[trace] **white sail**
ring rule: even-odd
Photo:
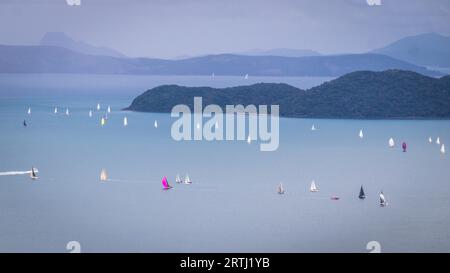
[[[128,122],[127,117],[124,117],[123,121],[123,125],[125,128],[128,124]]]
[[[102,116],[101,120],[100,124],[101,122],[101,126],[104,126],[106,122],[105,118],[103,117]]]
[[[389,147],[392,148],[395,146],[395,142],[394,142],[393,138],[390,138],[389,141]]]
[[[179,175],[177,173],[176,180],[175,178],[176,183],[182,183],[182,181]]]
[[[251,144],[251,140],[252,142],[250,134],[247,139],[247,143],[250,144]]]
[[[158,124],[156,120],[154,122],[154,127],[157,128],[158,126]]]
[[[318,192],[318,190],[314,180],[311,182],[310,191],[313,192]]]
[[[66,110],[65,114],[68,116],[69,114],[69,109],[67,107]]]
[[[249,75],[247,74],[243,77],[246,79],[250,78],[249,77]]]
[[[56,106],[54,109],[54,114],[57,114],[58,112],[58,108]]]
[[[362,129],[359,131],[359,137],[362,139],[364,137]]]
[[[101,108],[99,103],[98,103],[96,108],[98,109],[96,110],[100,110],[100,108]]]
[[[90,110],[89,113],[89,117],[92,117],[92,110]]]
[[[105,169],[103,169],[101,170],[100,179],[102,181],[107,181],[108,179],[107,174]]]
[[[279,194],[284,194],[285,193],[285,189],[283,187],[282,183],[280,183],[277,188],[278,195]]]
[[[31,115],[31,108],[28,108],[27,113],[29,115]]]
[[[186,175],[184,182],[186,184],[191,184],[192,182],[189,177],[189,175]]]
[[[107,111],[109,113],[111,113],[111,109],[110,106],[108,106]]]
[[[386,205],[386,200],[384,195],[382,191],[381,191],[379,196],[380,198],[380,205],[382,206]]]
[[[430,136],[428,140],[430,144],[431,143],[433,142],[433,141],[431,137]]]
[[[440,139],[441,138],[437,137],[436,142],[436,144],[440,145],[441,143],[440,144]]]
[[[315,125],[313,124],[311,128],[312,131],[315,131],[316,129]]]
[[[440,150],[440,151],[443,155],[444,154],[446,153],[445,149],[445,145],[443,143]]]

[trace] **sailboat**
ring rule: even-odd
[[[389,141],[389,147],[392,148],[395,146],[395,142],[394,142],[393,138],[390,138]]]
[[[176,183],[182,183],[182,181],[179,175],[177,174],[176,178],[175,179]]]
[[[97,111],[101,109],[99,108],[101,108],[99,102],[97,105]]]
[[[314,124],[313,124],[311,128],[312,132],[313,131],[317,130]]]
[[[27,113],[29,115],[31,115],[31,108],[28,108]]]
[[[67,117],[69,114],[69,110],[70,109],[66,108],[66,112],[65,113]]]
[[[184,182],[184,184],[192,184],[192,182],[189,177],[189,175],[186,175]]]
[[[38,179],[38,177],[36,173],[38,171],[33,167],[32,166],[30,174],[30,178],[34,180],[37,179]]]
[[[359,193],[359,197],[358,195],[359,199],[365,199],[366,198],[363,187],[361,184],[360,192]]]
[[[428,140],[430,144],[431,143],[433,142],[433,141],[431,137],[430,136]]]
[[[363,133],[362,128],[359,132],[359,136],[362,140],[363,138]]]
[[[311,182],[310,189],[310,191],[313,192],[318,192],[318,190],[314,180]]]
[[[100,180],[105,182],[106,181],[108,180],[108,177],[105,169],[102,169],[101,172],[100,176]]]
[[[407,146],[406,142],[403,142],[402,145],[403,152],[406,152],[407,150]]]
[[[54,114],[57,114],[58,112],[58,108],[56,106],[54,109]]]
[[[251,136],[249,135],[247,139],[247,143],[250,144],[251,144]]]
[[[436,144],[440,145],[440,139],[441,138],[437,137],[436,142]]]
[[[284,194],[285,193],[285,189],[283,187],[282,183],[280,183],[277,188],[277,193],[280,194]]]
[[[445,149],[445,145],[443,143],[440,150],[441,154],[445,154],[446,153]]]
[[[111,113],[111,109],[110,106],[108,106],[107,111],[109,113]]]
[[[384,207],[384,206],[388,205],[387,204],[383,191],[381,191],[379,196],[380,198],[380,206]]]
[[[23,120],[23,126],[26,127],[27,127],[27,123],[26,120]]]
[[[127,117],[124,117],[123,121],[123,125],[125,128],[128,124],[128,122]]]
[[[158,124],[156,120],[154,122],[154,127],[157,128],[158,126]]]
[[[90,110],[89,113],[89,117],[92,117],[92,110]]]
[[[104,126],[106,122],[106,120],[103,116],[101,119],[101,126]]]
[[[247,74],[243,77],[247,80],[249,77],[249,75]]]
[[[163,177],[162,182],[162,186],[164,190],[167,190],[172,188],[172,186],[170,186],[168,182],[166,177]]]

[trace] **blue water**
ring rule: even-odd
[[[448,155],[440,155],[438,145],[428,143],[428,137],[438,137],[449,147],[450,121],[391,121],[280,119],[280,146],[276,152],[260,152],[257,140],[248,145],[245,141],[192,141],[176,142],[169,136],[173,119],[167,114],[137,113],[119,111],[129,105],[133,97],[154,86],[166,83],[189,85],[232,86],[257,82],[286,82],[302,88],[307,88],[329,79],[319,78],[252,78],[246,80],[236,77],[172,77],[61,75],[4,75],[0,76],[0,172],[29,170],[33,165],[39,169],[39,180],[33,181],[26,175],[0,176],[0,252],[67,252],[66,245],[69,241],[80,241],[82,252],[223,252],[368,252],[365,245],[370,241],[379,241],[382,252],[412,251],[443,252],[450,251],[450,172]],[[399,143],[408,142],[408,152],[403,153],[398,145],[391,150],[386,143],[391,136]],[[174,182],[176,173],[183,177],[188,172],[193,185],[179,185]],[[106,126],[101,127],[99,120],[108,104],[113,108]],[[378,192],[384,190],[389,206],[381,208],[378,203]],[[166,175],[175,189],[162,191],[160,181]],[[101,183],[99,178],[101,168],[107,169],[111,182]],[[90,119],[87,112],[101,102],[103,109]],[[320,192],[310,194],[309,185],[313,178],[316,182]],[[368,197],[363,202],[357,198],[362,183]],[[286,189],[286,195],[277,195],[276,188],[281,181]],[[124,115],[128,116],[129,127],[124,128],[121,121]],[[364,140],[357,137],[360,129],[364,130]],[[331,195],[339,195],[340,201],[329,200]],[[23,129],[22,120],[27,119],[29,126]],[[59,106],[59,114],[53,114],[54,106]],[[66,107],[71,110],[68,117],[63,114]],[[29,117],[26,113],[28,107],[33,111]],[[158,120],[158,128],[153,127],[154,120]],[[310,131],[312,123],[318,131]]]

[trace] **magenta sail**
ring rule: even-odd
[[[162,182],[163,189],[168,189],[172,188],[169,184],[166,177],[163,177]]]

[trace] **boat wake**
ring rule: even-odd
[[[4,172],[0,172],[0,176],[11,176],[18,175],[31,174],[32,171],[30,170],[28,171],[12,171]],[[35,168],[35,172],[37,173],[38,172]]]

